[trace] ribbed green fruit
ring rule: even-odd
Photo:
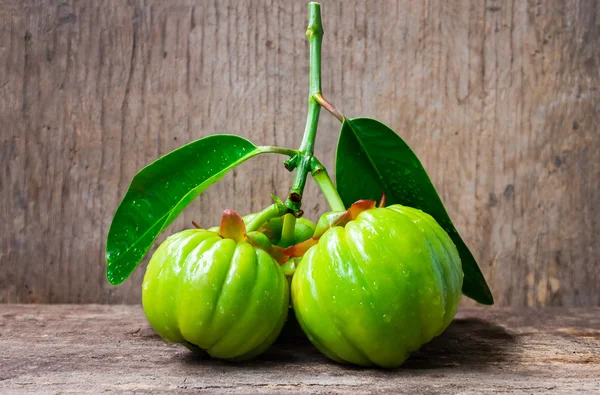
[[[152,327],[165,341],[181,343],[194,350],[203,350],[213,357],[237,361],[249,359],[265,351],[277,337],[287,317],[289,302],[289,289],[279,264],[266,252],[253,246],[247,242],[224,238],[212,231],[192,229],[180,232],[168,238],[156,251],[150,261],[143,281],[142,300],[145,314]]]
[[[300,262],[292,281],[292,299],[297,319],[310,340],[326,355],[335,361],[366,366],[396,367],[402,364],[411,353],[443,332],[456,313],[461,295],[463,275],[460,259],[455,246],[447,234],[432,217],[419,210],[398,205],[385,208],[376,208],[364,211],[343,227],[335,226],[325,232],[317,244],[309,249]]]

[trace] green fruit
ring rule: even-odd
[[[312,237],[315,229],[315,224],[309,220],[305,218],[298,218],[296,221],[296,225],[294,231],[294,244],[300,243],[309,239]]]
[[[419,210],[398,205],[385,208],[375,208],[360,212],[356,218],[341,226],[334,226],[327,230],[315,245],[307,251],[297,269],[292,281],[292,299],[297,319],[310,340],[326,355],[335,361],[366,366],[396,367],[402,364],[411,353],[443,332],[450,323],[458,308],[463,278],[461,263],[456,248],[447,234],[431,216]]]
[[[145,314],[152,327],[165,341],[181,343],[192,349],[204,350],[213,357],[237,361],[249,359],[265,351],[277,337],[287,317],[289,302],[288,283],[278,263],[265,251],[250,244],[244,230],[233,239],[223,237],[215,232],[194,229],[180,232],[168,238],[156,251],[150,261],[143,281],[142,300]]]
[[[259,230],[263,233],[268,236],[272,243],[279,246],[283,227],[283,217],[278,217],[270,220],[261,226]],[[312,237],[315,227],[313,222],[305,218],[297,218],[294,233],[294,244],[302,242]]]

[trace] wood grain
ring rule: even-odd
[[[182,346],[164,343],[149,327],[139,306],[73,305],[0,305],[0,393],[104,392],[183,393],[348,393],[359,394],[386,393],[437,394],[457,393],[468,394],[596,393],[600,387],[600,308],[574,309],[559,308],[533,309],[463,309],[446,332],[416,353],[401,368],[394,370],[360,369],[335,364],[319,353],[307,340],[292,336],[282,337],[264,356],[244,364],[233,364],[198,358]]]
[[[114,211],[136,170],[178,146],[212,133],[237,133],[259,144],[299,146],[304,125],[308,67],[307,44],[304,35],[307,6],[302,2],[250,1],[31,1],[2,0],[0,8],[0,302],[139,303],[143,266],[122,286],[113,288],[105,281],[104,240]],[[323,7],[325,29],[323,91],[348,116],[375,116],[402,135],[422,159],[453,220],[479,262],[500,306],[600,306],[599,220],[600,204],[600,2],[591,0],[505,1],[325,1]],[[188,227],[193,219],[205,226],[215,225],[224,207],[247,213],[268,205],[270,192],[284,196],[292,180],[276,156],[269,156],[244,164],[194,202],[166,233]],[[323,113],[316,153],[331,170],[339,125],[334,118]],[[305,196],[307,216],[314,219],[328,207],[310,181]]]

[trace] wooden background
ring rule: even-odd
[[[114,210],[137,169],[182,144],[212,133],[236,133],[264,145],[299,146],[304,127],[308,68],[305,3],[268,1],[34,1],[0,0],[0,302],[139,303],[143,267],[121,286],[112,288],[105,280],[104,241]],[[368,116],[380,119],[402,135],[420,156],[455,223],[481,265],[499,305],[528,306],[600,306],[600,188],[600,1],[326,1],[322,6],[325,29],[323,91],[348,116]],[[250,160],[194,202],[167,232],[187,227],[193,219],[206,226],[215,225],[224,207],[244,213],[269,205],[269,192],[284,196],[292,178],[280,164],[281,157],[269,156]],[[323,112],[316,153],[331,170],[339,125],[334,118]],[[314,219],[328,207],[311,181],[305,196],[307,216]]]

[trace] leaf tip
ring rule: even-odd
[[[479,303],[490,306],[495,304],[495,302],[492,294],[490,290],[486,286],[487,290],[486,288],[487,291],[483,298]]]
[[[106,273],[106,277],[109,283],[114,286],[121,284],[121,283],[125,280],[119,277],[118,279],[114,274],[113,271],[108,267]]]

